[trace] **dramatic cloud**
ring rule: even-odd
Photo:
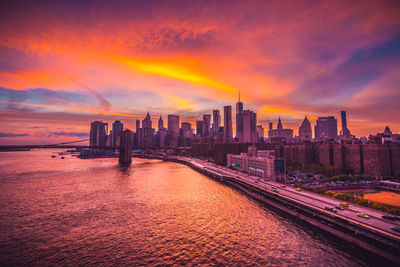
[[[6,132],[11,129],[32,134],[20,140],[31,138],[38,142],[51,138],[56,141],[73,136],[35,135],[40,129],[30,128],[40,124],[55,133],[75,126],[70,132],[88,132],[90,120],[103,119],[111,123],[113,119],[120,119],[129,127],[134,129],[134,121],[149,112],[155,120],[160,115],[179,114],[184,121],[192,122],[216,108],[222,110],[224,105],[235,105],[239,89],[246,109],[257,111],[259,123],[265,126],[270,121],[275,123],[280,115],[286,127],[297,129],[306,114],[312,119],[327,115],[339,116],[340,110],[347,110],[350,130],[357,135],[366,135],[380,131],[388,124],[394,132],[400,132],[399,102],[400,82],[400,1],[253,1],[216,1],[212,2],[192,1],[16,1],[2,1],[0,12],[0,105],[0,131]]]
[[[58,132],[49,132],[47,135],[47,137],[57,136],[56,137],[60,136],[75,137],[88,138],[89,136],[90,135],[86,132],[69,132],[62,131]]]

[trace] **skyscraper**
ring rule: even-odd
[[[337,136],[337,119],[332,116],[328,116],[330,117],[319,117],[317,121],[316,120],[315,131],[315,138],[318,139],[323,139],[328,138],[335,139]]]
[[[238,102],[236,104],[236,114],[238,114],[242,112],[243,112],[243,104],[240,100],[240,91],[239,89]]]
[[[221,121],[220,111],[218,110],[213,110],[213,121],[212,125],[213,133],[216,135],[219,129]]]
[[[152,122],[149,114],[148,112],[146,116],[142,121],[142,128],[138,131],[139,135],[139,147],[145,149],[154,147],[154,134],[155,130],[152,127]]]
[[[120,136],[123,130],[123,124],[118,120],[116,120],[112,125],[112,142],[111,146],[114,148],[116,148],[119,146],[120,142]]]
[[[108,123],[104,123],[101,121],[93,121],[95,122],[91,122],[90,139],[90,145],[91,147],[104,148],[106,144],[107,135],[108,131]]]
[[[174,148],[178,147],[179,137],[179,116],[177,115],[168,115],[168,143],[169,147]]]
[[[202,135],[203,125],[203,121],[196,121],[196,134],[201,136]]]
[[[236,114],[236,118],[240,121],[242,125],[238,124],[236,125],[241,126],[243,126],[241,128],[237,129],[236,136],[239,140],[239,142],[247,143],[253,143],[257,142],[256,121],[256,115],[257,114],[252,111],[248,110],[244,110],[244,111],[238,114]]]
[[[191,124],[187,122],[182,122],[181,125],[182,132],[182,136],[188,138],[192,137],[192,133]]]
[[[243,116],[241,115],[239,115],[243,113],[243,104],[240,100],[240,91],[239,89],[238,101],[236,104],[236,136],[239,140],[243,139],[243,130],[244,132],[243,125]]]
[[[158,130],[164,129],[163,120],[161,114],[160,117],[158,121]]]
[[[203,117],[203,126],[202,135],[205,136],[209,136],[210,132],[209,134],[210,129],[211,119],[211,115],[209,114],[204,114]]]
[[[168,115],[168,133],[172,135],[170,136],[178,137],[179,135],[179,116],[177,115]]]
[[[136,133],[140,128],[140,121],[138,118],[136,121]]]
[[[229,143],[232,142],[233,135],[232,124],[232,107],[230,106],[224,106],[224,133],[223,142]]]
[[[311,125],[306,115],[300,127],[299,128],[299,138],[302,140],[311,140],[312,138],[312,132]]]
[[[150,117],[149,112],[148,112],[145,118],[145,119],[142,120],[142,128],[152,128],[152,122]]]
[[[341,117],[342,127],[341,134],[344,135],[350,135],[350,131],[347,127],[347,124],[346,111],[341,111]]]

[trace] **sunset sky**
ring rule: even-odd
[[[101,120],[111,123],[118,118],[128,127],[134,130],[134,121],[149,112],[154,119],[153,126],[160,115],[174,114],[180,115],[182,121],[192,122],[216,108],[222,111],[224,105],[235,105],[239,89],[245,109],[256,111],[258,122],[266,128],[269,120],[275,125],[280,115],[284,128],[293,128],[296,135],[305,114],[312,118],[330,115],[337,117],[340,131],[340,110],[347,110],[350,131],[360,137],[381,132],[387,124],[395,134],[400,132],[400,1],[185,1],[25,1],[0,1],[0,144],[39,144],[82,139],[88,136],[91,120]]]

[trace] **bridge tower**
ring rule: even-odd
[[[121,133],[120,138],[120,150],[119,161],[120,165],[124,166],[128,166],[131,164],[132,158],[132,134],[130,130],[126,129]]]

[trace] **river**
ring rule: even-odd
[[[367,265],[366,260],[354,254],[348,248],[271,211],[238,191],[198,173],[185,165],[154,160],[134,159],[131,168],[119,168],[117,159],[81,159],[67,155],[63,159],[55,153],[62,150],[41,149],[24,152],[0,152],[0,265],[146,265],[253,265],[286,266],[296,265],[327,266],[352,266]]]

